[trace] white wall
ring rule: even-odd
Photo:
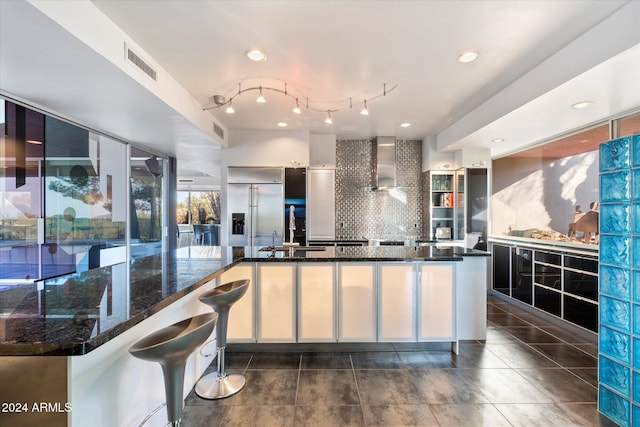
[[[336,135],[331,134],[325,135],[311,134],[309,142],[309,166],[314,167],[326,167],[330,168],[335,167],[336,161]]]
[[[456,151],[454,156],[456,165],[459,167],[468,168],[491,168],[491,151],[487,149],[464,149]]]
[[[309,145],[310,135],[308,131],[268,130],[261,130],[255,131],[248,130],[244,131],[233,131],[229,133],[229,145],[227,149],[222,150],[222,162],[223,168],[222,175],[226,176],[226,166],[248,166],[293,167],[292,161],[299,162],[298,166],[305,167],[309,165]]]
[[[146,53],[143,48],[139,45],[110,20],[94,5],[90,2],[71,2],[32,0],[30,3],[87,45],[119,68],[130,77],[174,109],[206,134],[222,144],[226,142],[213,133],[212,121],[226,131],[226,127],[216,120],[209,112],[203,111],[202,106],[167,72]],[[157,71],[157,84],[125,60],[124,43],[139,55]]]
[[[453,151],[446,152],[444,151],[437,151],[436,146],[436,137],[431,135],[425,138],[422,142],[422,172],[433,170],[454,170],[458,167],[456,165]]]

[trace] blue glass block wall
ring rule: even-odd
[[[640,134],[601,143],[600,148],[600,236],[599,255],[600,259],[599,324],[599,343],[598,374],[599,388],[598,409],[606,416],[622,426],[640,425]]]

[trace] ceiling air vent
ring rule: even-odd
[[[222,139],[224,140],[224,129],[219,126],[215,123],[213,123],[213,127],[214,133]]]
[[[126,51],[127,60],[155,81],[157,80],[157,75],[156,71],[134,52],[130,48],[125,45]]]

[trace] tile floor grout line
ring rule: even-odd
[[[505,330],[502,328],[513,327],[518,327],[516,326],[509,326],[499,325],[504,332],[510,335],[528,345],[534,344],[537,345],[568,345],[597,360],[597,357],[595,357],[584,350],[574,345],[580,343],[572,343],[565,340],[555,335],[551,332],[544,329],[542,326],[547,326],[545,325],[540,326],[526,321],[526,320],[519,317],[515,313],[505,312],[517,318],[530,324],[530,326],[520,326],[526,328],[533,327],[547,334],[562,342],[559,343],[528,343],[522,340],[518,337],[509,332],[509,330]],[[589,342],[584,344],[594,344]]]
[[[507,416],[507,415],[502,412],[494,403],[490,403],[507,422],[507,423],[513,427],[515,427],[513,423],[511,421]]]
[[[296,386],[296,390],[294,400],[294,423],[295,421],[295,412],[298,405],[298,395],[300,387],[300,380],[302,368],[302,361],[303,355],[304,354],[300,353],[298,367],[298,372]]]
[[[349,360],[351,365],[351,369],[354,380],[355,385],[361,412],[362,416],[363,424],[366,427],[367,423],[364,411],[363,401],[360,392],[360,390],[356,374],[352,357],[351,352],[349,352]]]
[[[505,312],[504,313],[513,316],[526,323],[528,323],[528,326],[524,325],[522,327],[532,326],[542,331],[567,344],[572,345],[577,343],[571,343],[563,339],[544,329],[545,326],[550,327],[559,327],[555,325],[538,325],[531,322],[524,318],[520,317],[517,313],[502,309],[501,307],[497,307]],[[536,317],[535,313],[524,312],[522,313],[528,314],[534,317]],[[517,326],[499,325],[505,327],[515,327]],[[544,319],[540,319],[541,322],[544,322]],[[497,314],[493,313],[487,313],[487,315],[491,314]],[[588,342],[584,344],[591,344],[591,342]],[[563,319],[557,318],[562,321]],[[503,313],[497,313],[498,315]],[[488,322],[492,322],[489,319]]]
[[[558,368],[553,367],[556,369],[560,368],[562,369],[583,382],[590,387],[597,390],[598,388],[593,386],[592,384],[574,373],[567,367],[560,363],[552,359],[532,346],[533,343],[526,343],[518,337],[512,334],[507,330],[503,329],[509,326],[499,325],[501,331],[513,337],[529,348],[558,365]],[[563,342],[561,343],[534,343],[537,345],[567,345],[584,353],[593,358],[594,357],[593,356],[574,346],[549,332],[544,330],[537,325],[532,324],[530,325]],[[524,380],[528,382],[528,380],[516,370],[516,373],[521,376]],[[526,322],[526,320],[522,319],[511,313],[506,311],[507,313],[516,317]],[[593,369],[590,367],[581,367],[584,369]],[[490,346],[486,348],[491,352]],[[496,357],[500,357],[498,355],[492,352]],[[534,368],[537,369],[545,369],[543,368]],[[535,387],[532,383],[531,385]],[[597,358],[594,358],[597,361]]]
[[[530,324],[530,326],[520,326],[525,328],[533,327],[561,341],[561,343],[528,343],[519,338],[508,331],[503,329],[507,327],[517,327],[515,326],[509,326],[499,325],[495,324],[501,327],[500,329],[504,332],[525,344],[526,345],[531,347],[531,345],[568,345],[597,360],[597,358],[572,343],[566,341],[550,332],[543,329],[539,326],[534,324]],[[517,318],[526,322],[527,320],[521,319],[514,314],[507,313]],[[592,344],[590,343],[584,343],[587,344]]]

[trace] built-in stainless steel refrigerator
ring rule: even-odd
[[[229,246],[261,246],[282,245],[284,222],[283,208],[284,204],[283,173],[282,168],[252,168],[230,167],[228,175],[227,198],[227,205],[229,232]]]

